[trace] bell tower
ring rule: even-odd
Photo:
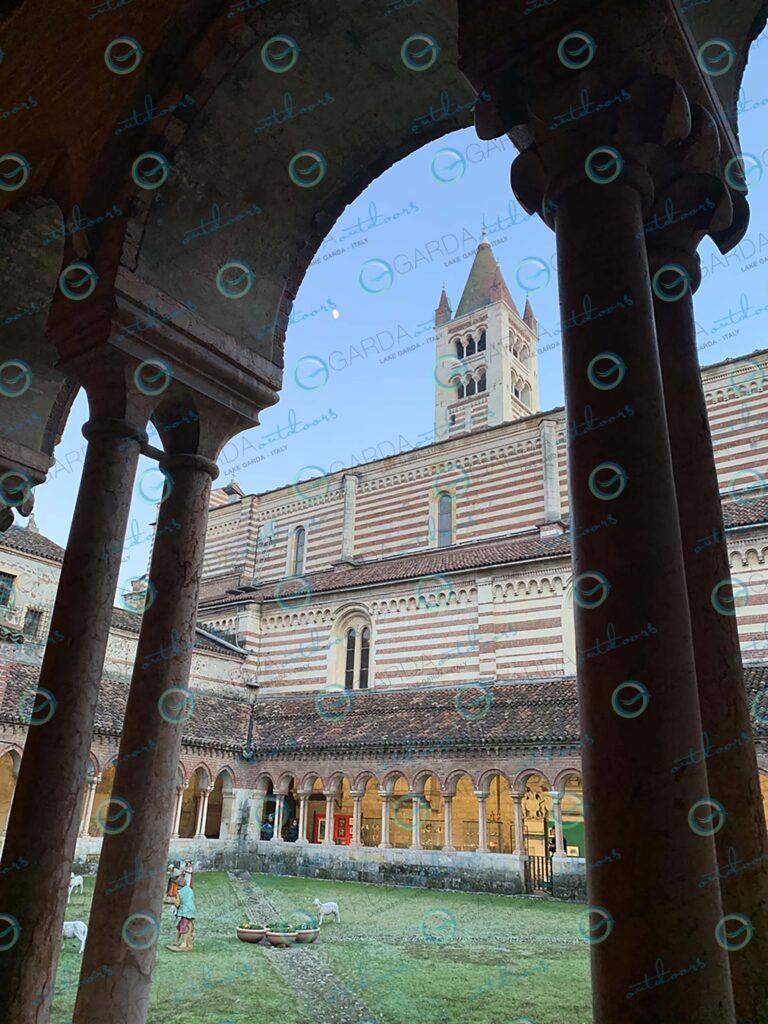
[[[455,314],[451,310],[444,286],[435,315],[436,367],[435,429],[437,439],[526,417],[539,409],[538,367],[538,325],[527,297],[521,318],[484,232]]]

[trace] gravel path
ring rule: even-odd
[[[361,999],[352,991],[320,960],[313,945],[298,945],[283,949],[271,947],[264,940],[258,947],[297,997],[308,1020],[321,1024],[385,1024],[374,1016]],[[288,916],[294,908],[284,905],[277,906],[252,879],[249,872],[242,870],[227,872],[235,894],[246,915],[255,923],[267,923]]]

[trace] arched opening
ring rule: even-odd
[[[438,496],[438,528],[437,547],[449,547],[453,542],[453,500],[451,494],[443,491]]]
[[[92,836],[103,836],[103,829],[99,827],[99,821],[104,821],[108,809],[106,805],[111,797],[116,769],[114,763],[110,763],[102,773],[101,778],[96,787],[93,803],[93,807],[87,829],[88,834]]]
[[[184,838],[193,838],[198,834],[198,830],[202,833],[206,823],[201,819],[206,795],[210,798],[210,778],[208,772],[203,766],[199,766],[193,774],[187,787],[184,791],[179,829],[179,837]]]
[[[342,610],[333,628],[334,640],[330,647],[328,681],[347,690],[367,689],[373,684],[373,643],[371,619],[366,609],[361,605]]]
[[[420,799],[419,821],[420,819],[419,836],[421,846],[426,849],[442,849],[446,842],[445,835],[444,801],[439,782],[435,775],[430,772],[422,775],[417,779],[414,785],[414,790]]]
[[[470,377],[467,381],[465,391],[466,397],[470,397],[475,395],[476,391],[476,383],[474,378]]]
[[[298,838],[299,814],[299,805],[297,784],[294,776],[289,774],[283,776],[279,779],[275,789],[277,796],[282,796],[280,811],[275,823],[275,827],[284,841],[295,842]],[[276,801],[274,807],[278,806]]]
[[[482,371],[478,376],[477,386],[477,390],[478,394],[486,391],[486,372]]]
[[[18,753],[13,750],[7,750],[0,757],[0,834],[5,834],[15,788],[15,784],[21,759]]]
[[[231,773],[226,769],[219,772],[209,796],[208,801],[204,831],[206,838],[223,838],[230,832],[233,794],[233,781]]]
[[[332,822],[326,822],[327,805],[323,812],[318,812],[318,835],[329,835],[334,845],[347,846],[352,842],[353,816],[354,806],[350,781],[346,776],[335,776],[328,785],[326,790],[333,794],[332,805]]]
[[[381,841],[381,823],[382,803],[377,778],[369,775],[365,782],[361,804],[361,819],[360,836],[362,845],[368,847],[378,847]]]
[[[552,800],[549,794],[549,786],[546,779],[538,773],[532,773],[526,776],[522,799],[523,831],[524,850],[532,857],[546,857],[549,852],[548,847],[555,834],[552,813]]]
[[[305,551],[306,541],[306,532],[305,528],[300,526],[296,530],[294,536],[294,543],[293,564],[292,571],[294,575],[301,575],[304,570]]]
[[[465,388],[463,383],[459,382],[457,386],[457,398],[462,400],[465,396]]]
[[[456,340],[456,354],[458,359],[462,360],[464,357],[464,348],[463,344],[461,340]]]
[[[407,848],[411,846],[412,838],[412,818],[413,804],[408,783],[404,776],[398,772],[397,776],[392,776],[388,779],[387,788],[391,794],[389,813],[389,826],[390,846],[398,848]]]
[[[487,330],[483,329],[480,334],[477,346],[477,351],[482,352],[486,350],[486,331]]]
[[[526,406],[530,407],[532,400],[532,391],[530,385],[526,383],[521,392],[521,400]]]
[[[326,805],[326,798],[322,779],[317,775],[314,780],[308,800],[307,813],[307,837],[310,843],[320,844],[324,837]]]
[[[512,853],[515,848],[514,825],[514,804],[509,783],[503,775],[496,773],[491,778],[488,787],[488,796],[486,804],[487,812],[488,848],[490,852],[499,853]]]
[[[479,825],[478,804],[472,781],[466,773],[452,778],[452,787],[454,787],[452,822],[453,847],[461,851],[477,851],[479,839]]]
[[[581,776],[576,771],[561,777],[558,781],[557,788],[562,794],[560,804],[563,838],[563,851],[566,856],[579,857],[585,857],[585,837],[583,793]]]
[[[467,357],[474,355],[476,351],[475,341],[472,335],[470,335],[467,340],[465,349],[465,353]]]

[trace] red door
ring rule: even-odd
[[[349,845],[351,842],[352,824],[352,815],[334,815],[334,843],[338,845]],[[324,828],[321,828],[321,822],[325,822],[325,815],[318,814],[315,819],[314,842],[321,842],[324,835]]]

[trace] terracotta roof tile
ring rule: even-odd
[[[12,526],[0,535],[0,547],[7,547],[17,551],[34,555],[59,563],[63,562],[65,549],[60,546],[36,530],[24,527]]]

